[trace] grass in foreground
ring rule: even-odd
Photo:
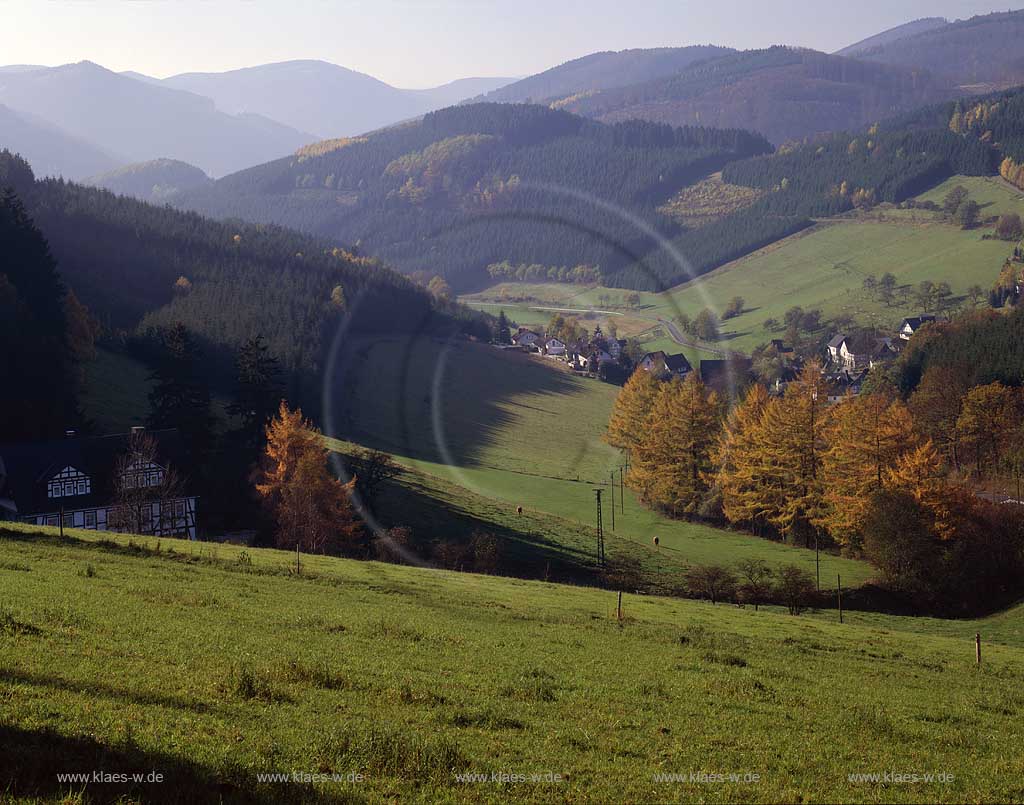
[[[281,552],[205,546],[133,538],[60,542],[50,534],[0,536],[0,737],[4,757],[0,787],[10,799],[81,794],[83,786],[57,783],[62,771],[164,772],[164,784],[86,785],[85,799],[276,801],[347,800],[482,801],[1019,801],[1024,795],[1015,748],[1022,738],[1022,649],[992,645],[978,669],[968,640],[869,628],[680,600],[626,596],[624,623],[615,622],[613,594],[597,590],[304,556],[302,577],[288,572],[295,556]],[[364,774],[362,783],[259,782],[259,773]],[[953,774],[953,782],[852,782],[849,774]],[[490,782],[490,773],[560,775],[560,782]],[[690,782],[690,773],[758,775],[758,782]],[[461,782],[464,773],[484,774],[488,782]],[[685,782],[662,782],[659,774],[685,774]]]

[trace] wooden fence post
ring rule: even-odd
[[[842,598],[841,581],[841,575],[837,574],[837,589],[838,601],[839,621],[842,625],[843,621]]]
[[[620,590],[617,597],[617,620],[621,622],[622,620],[622,591]]]
[[[981,642],[980,633],[976,633],[975,639],[976,647],[976,664],[980,665],[982,660],[981,649]]]

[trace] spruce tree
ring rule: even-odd
[[[194,466],[199,466],[210,447],[212,439],[212,421],[209,389],[200,372],[201,350],[183,324],[179,323],[163,334],[155,368],[149,377],[155,384],[149,395],[151,410],[147,425],[156,428],[177,428],[180,432]]]

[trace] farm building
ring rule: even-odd
[[[71,430],[63,440],[40,443],[0,445],[0,520],[16,520],[42,525],[102,530],[122,530],[162,536],[172,536],[196,539],[197,498],[171,482],[175,475],[171,466],[180,466],[184,452],[177,430],[146,431],[138,427],[132,433],[80,438]]]
[[[660,379],[666,379],[674,376],[684,377],[692,370],[692,366],[682,353],[670,355],[661,350],[643,355],[638,365],[645,370],[652,373]]]
[[[899,337],[904,340],[909,340],[923,325],[936,321],[936,316],[927,314],[923,314],[919,316],[904,318],[899,327]]]

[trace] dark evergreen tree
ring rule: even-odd
[[[237,375],[234,399],[227,409],[227,413],[239,419],[239,444],[248,452],[255,453],[262,443],[265,425],[276,413],[283,395],[283,389],[278,361],[270,354],[261,334],[247,340],[240,348],[237,359]]]
[[[78,420],[75,404],[77,380],[73,352],[68,341],[65,308],[66,291],[45,238],[35,226],[13,189],[8,189],[0,199],[0,388],[0,441],[32,440],[58,434]]]
[[[496,330],[496,341],[500,344],[509,344],[511,341],[511,336],[509,324],[504,310],[500,310]]]
[[[193,467],[198,469],[211,446],[213,421],[210,409],[211,400],[209,387],[200,370],[202,351],[183,324],[179,323],[163,333],[157,352],[155,367],[151,375],[154,385],[149,397],[151,411],[147,425],[156,428],[178,428],[189,452]]]

